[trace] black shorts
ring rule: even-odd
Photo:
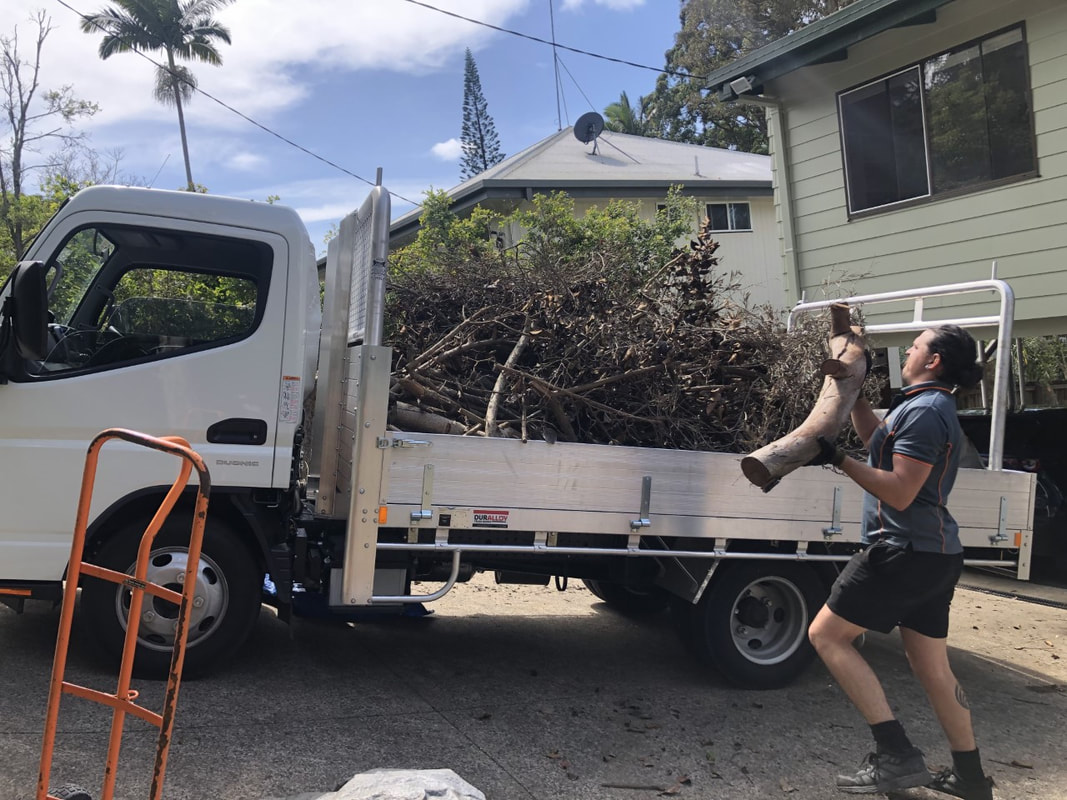
[[[949,626],[949,609],[963,566],[963,554],[950,555],[915,551],[897,547],[884,542],[875,542],[850,560],[834,583],[827,604],[834,613],[848,621],[866,629],[887,633],[899,625],[933,638],[947,638]]]

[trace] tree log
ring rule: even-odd
[[[413,432],[462,435],[465,431],[465,426],[460,423],[437,414],[423,411],[409,404],[398,402],[390,417],[390,421],[396,424],[401,430]]]
[[[742,471],[749,480],[765,492],[770,491],[783,477],[812,459],[819,453],[818,435],[834,441],[848,420],[853,406],[862,388],[866,371],[865,349],[866,343],[861,328],[850,325],[849,307],[845,304],[836,304],[831,307],[831,327],[829,341],[830,357],[821,364],[821,372],[826,376],[820,394],[812,411],[804,421],[789,434],[759,449],[742,459]]]

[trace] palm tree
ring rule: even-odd
[[[618,132],[637,135],[647,135],[648,129],[647,117],[644,110],[645,98],[639,98],[637,106],[632,106],[626,92],[622,90],[619,101],[608,104],[604,111],[607,129]]]
[[[165,104],[173,103],[177,110],[187,181],[188,191],[194,191],[182,102],[188,102],[197,86],[195,77],[187,67],[176,64],[177,60],[196,60],[217,66],[223,62],[215,45],[216,41],[231,43],[229,30],[213,18],[212,14],[234,0],[113,0],[112,4],[100,12],[83,17],[81,27],[85,33],[103,32],[104,36],[98,51],[102,60],[116,53],[132,52],[147,53],[161,51],[166,55],[166,65],[157,66],[155,98]]]

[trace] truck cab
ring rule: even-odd
[[[49,596],[64,576],[87,443],[102,429],[114,426],[186,438],[205,459],[219,494],[213,508],[215,549],[229,552],[204,555],[209,565],[202,572],[207,608],[191,636],[229,648],[221,610],[235,599],[235,586],[225,584],[219,559],[242,559],[256,567],[244,570],[243,582],[261,581],[273,541],[269,526],[247,524],[260,507],[284,502],[292,481],[292,462],[304,405],[313,383],[320,322],[319,286],[313,250],[300,218],[290,209],[261,203],[154,190],[94,186],[73,197],[42,230],[20,268],[43,270],[47,332],[40,351],[23,358],[5,357],[0,392],[0,462],[5,465],[0,490],[0,587],[22,587],[21,596]],[[124,562],[161,489],[172,482],[169,468],[136,448],[120,445],[104,455],[94,499],[89,553]],[[169,646],[167,609],[154,612],[160,649]],[[179,557],[157,567],[164,579],[176,571]],[[13,280],[2,291],[10,296]]]

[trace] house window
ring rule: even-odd
[[[709,229],[714,232],[733,231],[752,231],[750,208],[749,203],[707,203],[706,212],[709,223]]]
[[[1021,25],[950,50],[879,80],[842,93],[838,96],[849,208],[852,214],[914,199],[974,189],[995,181],[1036,174],[1026,43]]]

